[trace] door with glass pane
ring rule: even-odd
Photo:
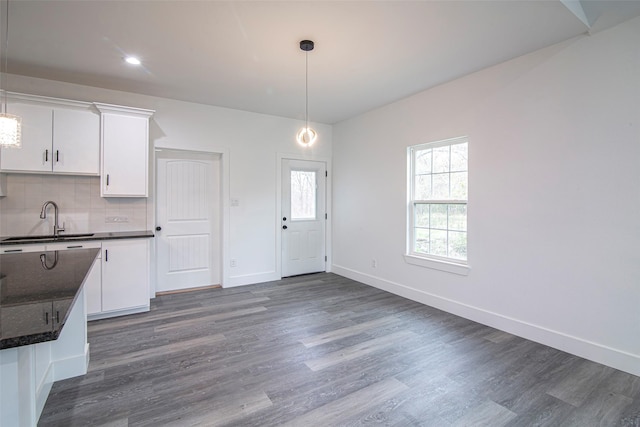
[[[283,159],[282,170],[282,216],[281,221],[282,243],[282,277],[325,271],[325,242],[326,212],[325,208],[326,180],[326,164],[321,162]]]

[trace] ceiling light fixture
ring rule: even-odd
[[[14,115],[8,113],[7,104],[7,93],[6,88],[3,92],[4,98],[2,105],[2,109],[0,113],[0,146],[2,147],[21,148],[21,117]],[[6,0],[5,19],[5,47],[2,73],[5,78],[5,84],[7,79],[8,43],[8,38],[9,30],[8,26],[9,4],[9,0]]]
[[[297,142],[304,147],[309,147],[313,145],[317,139],[317,135],[316,131],[309,127],[308,122],[308,52],[314,49],[314,42],[309,40],[302,40],[300,43],[300,49],[305,52],[305,126],[299,130],[296,136]]]
[[[128,64],[135,65],[140,65],[141,63],[141,62],[137,57],[131,56],[129,56],[125,58],[125,60]]]

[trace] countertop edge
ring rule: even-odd
[[[0,247],[5,246],[11,246],[37,244],[59,243],[70,242],[101,241],[106,240],[127,239],[150,238],[155,237],[154,231],[146,230],[144,231],[122,232],[112,232],[96,233],[92,236],[67,238],[63,234],[56,238],[38,239],[30,240],[6,241],[1,240],[11,236],[0,237]]]
[[[61,330],[64,325],[62,325],[60,331],[53,331],[34,334],[17,337],[8,338],[0,340],[0,350],[15,348],[41,343],[48,342],[56,340],[59,336]]]

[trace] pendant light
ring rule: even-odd
[[[299,130],[296,136],[297,142],[304,147],[309,147],[313,145],[317,138],[317,134],[315,130],[309,127],[308,122],[308,52],[314,49],[314,42],[310,40],[302,40],[300,43],[300,49],[305,52],[305,126]]]
[[[7,105],[7,94],[6,89],[3,91],[4,99],[2,105],[2,109],[0,113],[0,147],[21,148],[21,118],[12,114],[8,114]],[[5,47],[3,67],[1,71],[5,78],[5,83],[7,78],[8,42],[8,37],[9,31],[8,26],[9,4],[9,0],[6,0],[5,19]]]

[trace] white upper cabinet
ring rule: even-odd
[[[88,174],[95,175],[99,174],[100,154],[100,136],[99,132],[100,120],[99,115],[90,111],[63,109],[54,109],[53,114],[54,123],[53,130],[53,172],[76,174]]]
[[[24,96],[28,101],[24,102],[20,99],[9,104],[9,112],[22,117],[22,147],[18,149],[12,148],[2,148],[0,156],[0,169],[4,171],[71,174],[76,175],[99,175],[100,138],[99,115],[90,110],[91,104],[31,96]]]
[[[28,104],[10,103],[8,111],[22,118],[22,148],[2,148],[0,164],[2,170],[40,172],[52,172],[53,114],[52,107]]]
[[[149,161],[149,119],[154,111],[103,104],[95,104],[101,113],[102,153],[101,178],[101,197],[148,197]]]

